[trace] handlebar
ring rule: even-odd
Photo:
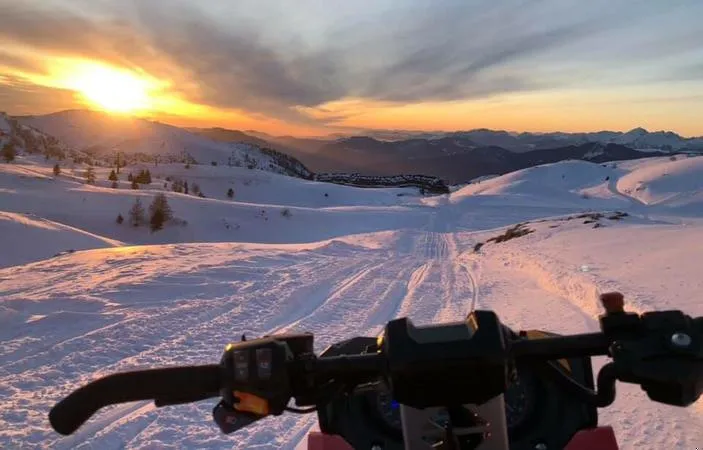
[[[101,408],[109,405],[140,400],[154,400],[157,406],[192,402],[219,396],[219,392],[223,373],[220,365],[204,365],[155,369],[113,374],[96,380],[74,391],[54,406],[49,414],[49,420],[54,430],[65,435],[71,434]]]
[[[156,369],[115,374],[94,381],[78,389],[55,405],[48,416],[52,427],[61,434],[71,434],[102,407],[116,403],[153,399],[158,406],[198,401],[212,397],[222,397],[214,412],[216,421],[223,432],[228,433],[267,415],[278,415],[286,411],[307,412],[312,410],[297,410],[287,406],[293,397],[298,406],[318,406],[326,404],[341,390],[382,379],[388,383],[395,401],[418,408],[462,403],[482,403],[506,391],[517,363],[538,363],[573,357],[608,355],[614,359],[599,375],[598,387],[602,394],[597,406],[606,406],[614,397],[614,380],[639,384],[654,401],[684,406],[695,402],[703,391],[703,318],[693,319],[678,311],[651,312],[640,315],[623,312],[621,296],[613,302],[613,293],[600,297],[607,312],[599,318],[602,332],[528,340],[521,338],[503,325],[492,311],[474,311],[462,322],[417,328],[406,318],[389,321],[381,338],[363,354],[323,357],[314,355],[312,334],[269,336],[227,345],[220,364]]]

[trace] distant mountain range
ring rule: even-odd
[[[591,133],[514,133],[484,129],[447,133],[369,132],[377,136],[353,136],[330,138],[300,138],[289,136],[275,136],[253,131],[230,130],[222,128],[186,129],[141,119],[116,117],[103,113],[80,110],[72,110],[41,116],[27,116],[14,118],[20,123],[43,132],[78,150],[103,155],[119,152],[150,160],[157,156],[163,160],[237,165],[309,178],[312,173],[356,173],[372,176],[419,174],[438,177],[452,184],[466,182],[480,176],[501,174],[535,165],[571,159],[586,160],[599,163],[608,161],[634,159],[650,156],[660,156],[682,151],[703,153],[703,138],[685,138],[671,132],[649,132],[640,128],[625,132],[606,131]]]
[[[480,146],[499,146],[517,152],[563,147],[569,145],[579,145],[590,142],[596,142],[606,144],[610,143],[628,146],[634,149],[678,151],[679,150],[696,150],[703,151],[703,137],[686,138],[670,131],[662,131],[650,132],[642,128],[636,128],[626,132],[606,131],[575,133],[554,132],[546,133],[513,133],[499,130],[481,129],[466,131],[427,133],[429,132],[377,131],[372,130],[362,135],[385,141],[398,141],[416,139],[426,139],[430,140],[451,137],[469,141]]]
[[[559,146],[553,141],[533,139],[533,150],[505,146],[514,141],[507,132],[482,131],[469,132],[474,139],[467,138],[466,134],[454,133],[450,136],[434,138],[415,138],[393,141],[381,140],[366,136],[355,136],[333,140],[280,137],[267,140],[268,144],[279,151],[289,154],[300,160],[313,172],[356,172],[367,175],[423,174],[439,177],[452,184],[466,182],[474,178],[486,175],[497,175],[540,164],[576,159],[600,162],[666,155],[675,150],[659,150],[655,149],[639,150],[617,143],[589,141],[573,138],[561,140]],[[229,134],[219,132],[216,137],[212,132],[207,135],[220,139],[238,136],[240,132]],[[485,144],[493,139],[503,145]],[[523,143],[528,138],[523,136]]]

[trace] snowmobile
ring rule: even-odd
[[[317,413],[320,431],[308,434],[308,449],[478,449],[483,450],[618,449],[612,427],[598,425],[598,409],[614,402],[616,381],[640,385],[652,401],[685,407],[697,401],[703,389],[703,317],[693,318],[676,309],[638,314],[625,311],[622,293],[604,293],[600,299],[605,311],[599,318],[601,332],[572,335],[559,335],[542,331],[513,332],[490,310],[474,310],[461,322],[416,327],[407,317],[389,321],[380,337],[355,337],[330,346],[318,356],[314,354],[312,333],[274,335],[228,343],[219,364],[151,369],[114,374],[95,380],[71,393],[53,407],[48,416],[54,430],[65,435],[73,433],[101,408],[116,403],[153,399],[158,407],[220,398],[213,410],[213,419],[223,433],[230,434],[265,417],[287,413]],[[601,355],[610,357],[594,380],[591,357]]]

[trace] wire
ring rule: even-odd
[[[315,412],[318,408],[315,406],[308,408],[297,408],[288,406],[284,408],[286,409],[284,410],[294,413],[301,414],[305,414]]]

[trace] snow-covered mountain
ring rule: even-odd
[[[509,133],[505,131],[483,129],[451,133],[450,135],[473,141],[481,145],[494,145],[503,147],[512,151],[523,152],[534,150],[555,148],[570,145],[580,145],[591,142],[607,144],[611,143],[622,145],[638,150],[656,149],[670,151],[690,150],[703,152],[703,137],[685,138],[671,131],[662,131],[650,132],[642,128],[636,128],[627,132],[604,131],[585,133],[565,133],[561,132],[545,133]]]
[[[388,319],[405,315],[418,323],[450,322],[464,316],[474,301],[479,309],[494,309],[505,323],[517,329],[540,328],[562,333],[597,331],[597,293],[612,290],[624,291],[629,308],[635,311],[679,308],[694,316],[702,315],[699,241],[703,231],[703,157],[671,156],[601,164],[585,161],[561,161],[481,180],[441,196],[423,197],[414,189],[363,189],[315,182],[262,171],[206,165],[161,164],[151,168],[153,182],[132,191],[124,177],[146,167],[140,163],[124,166],[114,189],[107,179],[109,168],[95,167],[96,184],[85,184],[82,174],[86,167],[22,152],[12,164],[0,163],[0,375],[0,448],[304,448],[306,432],[316,427],[315,415],[286,414],[264,420],[232,435],[223,435],[210,420],[214,400],[155,409],[151,402],[134,402],[102,410],[73,436],[63,437],[50,430],[46,415],[52,405],[71,390],[96,377],[128,369],[216,362],[224,345],[240,335],[259,336],[276,332],[314,331],[316,350],[354,335],[376,336]],[[686,409],[654,404],[638,386],[619,384],[616,403],[600,412],[599,424],[612,425],[623,449],[691,449],[703,442],[700,404]],[[157,193],[164,193],[179,220],[156,232],[114,221],[118,213],[125,215],[138,197],[146,206]],[[171,191],[170,182],[178,177],[200,185],[206,198]],[[498,244],[495,239],[520,222],[531,233]],[[51,166],[59,161],[63,172],[54,176]],[[596,357],[595,369],[605,362]]]
[[[225,142],[217,141],[181,128],[157,122],[126,116],[119,116],[95,111],[81,110],[69,110],[41,116],[25,116],[17,119],[20,123],[28,125],[56,137],[70,146],[100,157],[115,158],[118,153],[133,161],[146,162],[158,161],[163,162],[196,162],[202,164],[228,165],[276,172],[296,176],[308,177],[309,173],[302,163],[289,156],[270,150],[266,151],[253,144],[237,142]]]
[[[53,136],[21,122],[0,111],[0,148],[9,143],[13,146],[16,152],[24,152],[30,154],[41,154],[47,157],[66,159],[64,158],[85,158],[85,153],[76,150],[68,146]]]

